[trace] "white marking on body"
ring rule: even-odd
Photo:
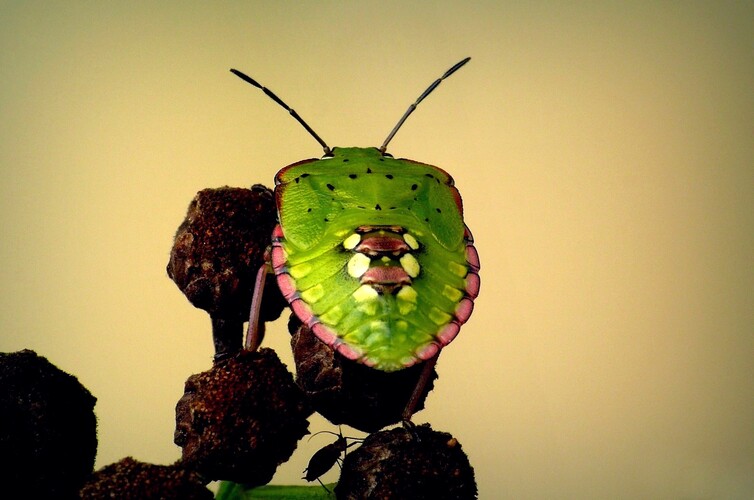
[[[291,266],[288,270],[290,274],[293,278],[298,279],[306,276],[313,270],[313,266],[307,262],[303,262],[305,263],[298,264],[294,266]]]
[[[352,295],[354,299],[357,303],[369,302],[377,299],[379,295],[375,289],[368,285],[361,285]]]
[[[411,234],[407,233],[406,232],[403,236],[404,241],[405,241],[412,250],[416,250],[419,248],[419,244],[417,240]]]
[[[342,308],[339,306],[334,306],[329,310],[319,316],[321,321],[329,325],[336,326],[343,317],[344,316]]]
[[[454,302],[460,301],[463,296],[463,292],[451,286],[446,284],[443,289],[442,295]]]
[[[402,267],[410,277],[415,278],[419,275],[420,271],[420,266],[418,262],[415,257],[411,254],[406,254],[401,257],[400,262]]]
[[[355,253],[348,262],[347,266],[347,270],[349,275],[355,278],[360,278],[369,268],[371,261],[369,257],[365,255],[360,253]]]
[[[418,295],[414,288],[407,286],[403,286],[396,295],[400,315],[407,315],[416,309],[416,304]]]
[[[314,304],[325,296],[325,291],[323,285],[320,283],[306,290],[300,292],[301,298],[306,302],[310,304]]]
[[[463,279],[468,273],[468,269],[467,267],[456,262],[448,262],[448,268],[450,272]]]
[[[370,323],[370,327],[371,335],[377,335],[382,337],[386,337],[390,334],[390,330],[386,322],[382,321],[374,321]]]
[[[404,286],[398,291],[397,296],[399,299],[407,302],[416,303],[417,298],[418,294],[414,288],[410,286]]]
[[[361,236],[357,233],[353,233],[345,239],[343,243],[343,247],[348,250],[351,250],[355,248],[361,240]]]
[[[447,313],[441,310],[434,306],[429,312],[429,319],[439,326],[447,324],[451,320],[451,316]]]

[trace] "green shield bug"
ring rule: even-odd
[[[252,306],[247,344],[256,343],[261,290],[267,272],[274,271],[279,287],[296,316],[324,342],[345,357],[386,372],[396,371],[422,361],[435,360],[441,349],[452,341],[471,314],[479,289],[479,259],[470,230],[464,223],[461,198],[451,176],[441,168],[407,159],[396,159],[386,151],[387,145],[416,106],[443,81],[471,59],[465,57],[436,80],[410,106],[379,148],[330,148],[297,113],[272,92],[238,70],[231,72],[258,88],[289,112],[324,148],[324,157],[300,161],[280,170],[275,177],[275,194],[279,221],[273,232],[269,261],[259,271]]]

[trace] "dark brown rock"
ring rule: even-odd
[[[254,185],[251,189],[226,187],[215,189],[205,189],[199,192],[189,206],[186,217],[176,233],[167,269],[167,273],[194,306],[208,312],[213,319],[213,328],[218,354],[226,355],[241,348],[242,324],[248,317],[257,273],[264,260],[265,251],[270,244],[272,231],[276,223],[276,207],[273,192],[262,185]],[[278,288],[272,275],[267,278],[261,313],[261,321],[273,321],[287,305]]]
[[[240,351],[237,355],[216,362],[212,369],[190,377],[186,382],[184,395],[176,406],[176,420],[175,443],[183,448],[182,461],[211,480],[228,480],[249,485],[261,485],[270,481],[278,465],[287,460],[295,449],[299,439],[308,433],[308,417],[312,412],[303,394],[295,384],[291,375],[272,350],[264,348],[256,352]]]
[[[184,469],[178,464],[168,466],[145,463],[136,460],[131,457],[127,457],[118,462],[107,466],[95,473],[81,490],[81,498],[88,500],[112,499],[131,500],[212,500],[213,493],[204,486],[205,480],[195,472]]]
[[[0,353],[0,482],[3,496],[10,498],[76,498],[78,490],[93,470],[97,447],[96,418],[94,411],[96,399],[75,377],[64,372],[30,349],[13,353]]]
[[[375,433],[367,437],[359,448],[349,453],[344,460],[340,479],[335,489],[336,498],[352,500],[359,499],[377,499],[450,500],[473,499],[477,497],[477,489],[473,470],[459,442],[450,434],[432,430],[428,424],[415,427],[394,429]]]
[[[309,329],[293,318],[288,327],[294,332],[291,340],[296,366],[296,381],[310,400],[315,410],[334,424],[345,424],[365,432],[372,432],[401,421],[403,412],[418,382],[424,368],[423,363],[395,372],[383,372],[344,358],[318,339]],[[437,374],[434,370],[416,406],[415,412],[422,409],[427,395],[432,389]]]

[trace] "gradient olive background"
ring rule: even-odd
[[[432,2],[377,2],[168,3],[0,2],[0,179],[2,234],[0,245],[0,352],[30,347],[79,378],[98,398],[99,468],[127,455],[158,463],[172,463],[181,452],[172,442],[175,405],[186,377],[210,367],[212,351],[208,317],[188,304],[165,273],[172,236],[195,192],[208,186],[270,184],[278,167],[322,153],[319,147],[280,107],[227,72],[231,66],[246,71],[289,101],[331,145],[379,145],[410,102],[450,65],[468,54],[474,59],[420,106],[390,146],[391,153],[446,167],[455,177],[482,260],[482,292],[473,318],[440,359],[437,388],[416,420],[457,435],[476,469],[481,498],[745,498],[754,493],[754,9],[750,2],[584,3]],[[311,453],[330,438],[319,436],[279,470],[275,483],[297,482]],[[267,335],[289,363],[284,320]],[[312,431],[334,428],[315,418]]]

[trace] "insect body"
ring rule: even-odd
[[[356,439],[344,437],[342,434],[337,434],[337,438],[334,442],[327,445],[317,451],[310,460],[307,467],[304,471],[305,475],[303,478],[309,482],[317,480],[331,469],[339,460],[342,454],[346,452],[348,448],[360,442],[360,438],[348,444],[348,439]]]
[[[479,290],[479,260],[470,232],[464,223],[461,198],[450,175],[438,167],[405,159],[396,159],[385,152],[387,144],[410,113],[441,81],[467,62],[468,58],[457,64],[431,85],[407,111],[380,148],[329,148],[297,114],[272,93],[245,75],[233,70],[235,74],[262,89],[301,122],[324,147],[325,157],[295,163],[277,172],[275,192],[279,222],[272,235],[271,265],[282,293],[299,319],[323,341],[348,358],[384,371],[395,371],[436,356],[442,348],[453,340],[470,316]]]

